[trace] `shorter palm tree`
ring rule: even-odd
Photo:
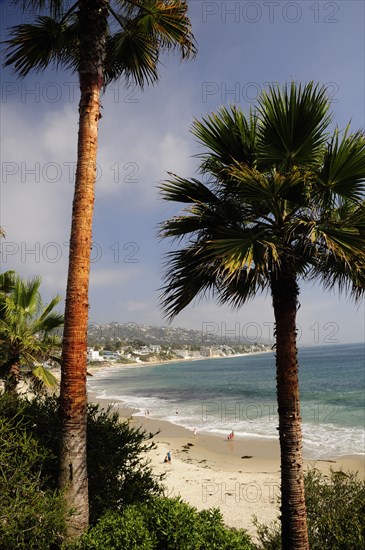
[[[308,550],[304,488],[298,368],[296,315],[299,304],[299,281],[319,280],[326,289],[336,287],[359,300],[365,293],[365,136],[363,132],[336,131],[331,135],[328,130],[331,119],[326,89],[310,83],[304,86],[292,83],[282,88],[274,87],[260,97],[256,110],[245,116],[239,108],[222,109],[193,124],[193,133],[205,148],[201,156],[200,172],[209,176],[207,185],[195,178],[187,179],[174,175],[161,186],[163,199],[185,204],[185,208],[180,214],[166,221],[162,227],[162,236],[182,241],[183,245],[168,255],[162,301],[167,316],[172,319],[197,296],[211,293],[222,304],[228,303],[237,309],[262,291],[271,291],[275,320],[277,392],[280,446],[281,450],[282,536],[282,550]]]
[[[43,305],[39,289],[41,280],[38,276],[26,282],[21,277],[12,275],[12,284],[9,292],[2,294],[1,301],[0,332],[0,377],[5,380],[5,391],[15,394],[20,380],[24,376],[29,378],[38,387],[51,387],[58,383],[56,379],[43,364],[49,360],[58,360],[54,354],[61,344],[61,340],[54,332],[63,325],[63,315],[53,311],[56,305],[60,302],[61,298],[57,296],[47,305]],[[2,274],[3,279],[6,274]]]

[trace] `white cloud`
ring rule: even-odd
[[[114,287],[123,287],[137,276],[138,273],[138,269],[123,270],[119,268],[113,268],[93,269],[92,267],[90,274],[90,289],[94,289],[97,287],[102,288],[106,288],[110,290]]]
[[[145,311],[151,307],[151,306],[150,302],[146,301],[128,301],[125,305],[126,309],[128,312],[132,312]]]

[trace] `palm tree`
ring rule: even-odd
[[[51,387],[57,384],[57,380],[44,365],[47,360],[54,359],[54,352],[61,347],[61,340],[55,334],[55,330],[63,326],[63,316],[53,311],[56,305],[60,302],[61,298],[57,296],[47,305],[43,306],[39,290],[41,279],[37,277],[29,281],[24,281],[18,276],[11,275],[12,283],[11,289],[2,295],[1,300],[0,333],[0,350],[1,354],[0,375],[5,381],[5,390],[15,395],[22,374],[30,376],[33,382],[47,387]],[[30,372],[22,373],[22,367],[30,367]],[[10,272],[1,275],[2,280]]]
[[[308,549],[303,477],[301,423],[298,375],[296,314],[298,309],[299,281],[319,279],[327,289],[337,287],[357,299],[363,295],[365,287],[365,138],[362,132],[350,133],[349,128],[341,133],[337,128],[331,136],[327,131],[331,118],[325,89],[311,83],[304,86],[292,83],[282,88],[273,87],[259,98],[257,109],[246,116],[237,107],[221,108],[218,112],[193,123],[192,132],[207,150],[201,155],[200,173],[209,174],[208,185],[196,179],[187,179],[174,175],[160,186],[163,199],[186,204],[185,211],[163,223],[160,235],[184,242],[182,247],[168,253],[161,301],[166,314],[171,320],[197,296],[210,292],[222,304],[229,303],[236,309],[265,289],[271,292],[275,320],[277,393],[281,458],[281,497],[282,549]]]
[[[16,26],[11,31],[11,37],[7,42],[6,65],[12,65],[16,74],[23,78],[31,71],[41,71],[51,64],[68,68],[78,73],[80,87],[78,153],[72,219],[63,344],[60,406],[61,416],[60,486],[64,488],[69,509],[78,510],[69,521],[69,534],[71,538],[83,532],[88,524],[88,501],[86,447],[86,359],[89,279],[98,131],[100,115],[100,96],[102,88],[121,77],[134,81],[141,87],[158,79],[159,53],[178,48],[183,59],[192,57],[196,52],[187,12],[187,1],[180,0],[78,0],[69,8],[69,2],[58,0],[13,0],[28,8],[48,11],[50,15],[39,15],[33,23]]]

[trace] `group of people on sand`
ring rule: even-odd
[[[164,463],[171,463],[171,451],[168,451],[164,459]]]

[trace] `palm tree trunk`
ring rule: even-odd
[[[98,126],[100,115],[100,92],[103,81],[103,72],[107,26],[107,0],[86,0],[80,3],[79,17],[80,27],[80,59],[79,76],[80,86],[78,152],[71,232],[62,357],[62,369],[60,395],[60,420],[61,428],[59,485],[64,490],[69,510],[74,510],[68,524],[68,539],[74,539],[87,529],[89,517],[87,463],[87,418],[86,367],[88,308],[88,297],[92,227],[96,173]]]
[[[4,389],[6,393],[16,396],[17,394],[17,390],[20,379],[20,357],[18,356],[11,359],[6,366],[7,373],[4,384]]]
[[[277,392],[279,423],[279,431],[281,458],[281,506],[282,550],[308,550],[309,546],[307,529],[302,452],[302,442],[298,372],[297,348],[296,343],[296,315],[298,303],[297,299],[299,292],[294,271],[284,264],[279,278],[272,278],[271,285],[276,326],[276,358]]]

